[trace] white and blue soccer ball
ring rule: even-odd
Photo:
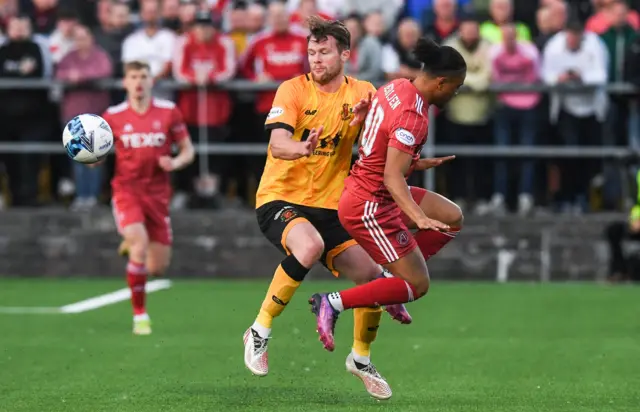
[[[113,147],[114,139],[112,130],[108,123],[100,116],[93,114],[82,114],[71,119],[65,127],[63,133],[63,144],[69,157],[75,161],[85,164],[91,164],[96,163],[105,158]]]

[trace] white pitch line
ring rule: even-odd
[[[130,299],[131,295],[130,289],[124,288],[119,290],[60,307],[0,307],[0,314],[63,314],[80,313],[89,311]],[[146,283],[146,292],[150,293],[162,290],[169,289],[172,285],[171,280],[160,279]]]
[[[131,291],[127,287],[113,292],[98,296],[68,305],[63,306],[59,309],[61,313],[80,313],[92,310],[113,304],[130,299],[131,295]],[[146,292],[149,293],[170,288],[172,284],[170,280],[161,279],[148,282],[146,285]]]
[[[58,314],[62,313],[60,308],[52,307],[0,307],[0,314]]]

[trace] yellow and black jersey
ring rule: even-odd
[[[352,155],[352,148],[360,132],[360,125],[349,127],[353,115],[353,106],[370,92],[377,92],[371,83],[346,76],[339,90],[333,93],[327,93],[318,89],[310,75],[303,75],[283,82],[279,87],[265,125],[267,131],[283,128],[293,133],[292,139],[298,141],[306,140],[312,128],[325,127],[317,147],[312,156],[306,157],[291,161],[273,158],[269,147],[267,160],[256,198],[256,207],[277,200],[305,206],[337,210],[338,204],[349,169]]]

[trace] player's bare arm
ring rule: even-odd
[[[276,129],[271,132],[270,143],[271,154],[276,158],[284,160],[294,160],[312,155],[318,143],[318,140],[323,131],[323,126],[311,130],[306,140],[299,142],[292,139],[292,134],[289,130],[283,129]]]
[[[167,172],[170,172],[183,169],[194,161],[195,155],[195,150],[190,138],[186,138],[179,141],[177,144],[179,150],[178,155],[174,157],[168,156],[161,156],[158,161],[160,168]]]
[[[439,221],[428,218],[417,203],[413,199],[405,178],[412,164],[412,155],[392,147],[388,147],[387,158],[384,173],[384,182],[385,186],[402,211],[421,229],[442,230],[450,230],[449,226]]]
[[[418,171],[422,171],[437,167],[445,163],[455,159],[454,155],[450,156],[434,158],[424,158],[417,161],[416,165],[414,170]]]

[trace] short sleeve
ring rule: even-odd
[[[171,110],[171,122],[169,130],[171,137],[174,142],[179,142],[185,139],[189,138],[189,133],[180,110],[176,107]]]
[[[390,131],[388,146],[392,147],[409,154],[415,154],[420,146],[424,143],[428,129],[428,121],[425,117],[414,110],[405,110],[399,114],[397,119],[393,122]]]
[[[269,131],[281,128],[285,129],[293,133],[298,119],[299,106],[297,102],[298,95],[290,81],[286,81],[278,87],[272,106],[265,123],[265,129]]]

